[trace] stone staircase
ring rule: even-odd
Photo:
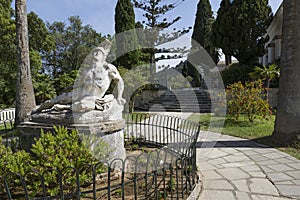
[[[153,99],[146,103],[142,106],[136,106],[134,111],[143,111],[164,112],[162,111],[169,112],[182,112],[205,113],[211,113],[211,100],[209,95],[206,90],[200,89],[191,89],[169,90],[165,92],[161,95]]]

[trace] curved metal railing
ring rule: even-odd
[[[0,199],[32,199],[36,200],[47,199],[136,199],[186,199],[198,180],[196,173],[196,143],[200,130],[200,125],[180,118],[161,115],[135,114],[126,117],[127,125],[125,129],[125,141],[146,146],[150,144],[152,150],[142,150],[137,155],[127,156],[124,160],[116,158],[109,163],[104,162],[82,165],[80,170],[72,167],[65,168],[61,170],[55,169],[49,169],[41,173],[33,172],[28,173],[23,176],[15,173],[8,173],[4,176],[0,174]],[[66,179],[66,174],[72,175],[72,181]],[[86,178],[83,182],[81,177],[83,173]],[[30,186],[35,181],[35,190]],[[51,189],[56,192],[50,193]],[[44,180],[48,180],[47,184]]]

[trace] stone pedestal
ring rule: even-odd
[[[21,134],[21,144],[23,149],[29,152],[34,142],[34,138],[40,138],[41,128],[45,133],[50,132],[54,133],[53,126],[63,126],[70,130],[77,130],[84,144],[86,140],[91,140],[86,142],[90,144],[91,151],[98,146],[96,145],[103,145],[102,141],[108,144],[110,150],[107,161],[109,162],[114,159],[117,158],[125,159],[126,155],[124,144],[124,139],[123,130],[125,126],[125,120],[121,119],[117,119],[111,120],[107,119],[103,119],[103,115],[98,111],[92,111],[82,114],[72,114],[72,111],[65,111],[61,112],[53,111],[46,113],[41,113],[36,115],[32,115],[31,121],[22,123],[18,126]],[[96,155],[94,156],[97,158],[99,157]]]

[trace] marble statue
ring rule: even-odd
[[[123,80],[115,66],[105,61],[109,52],[112,44],[106,39],[100,46],[93,49],[91,53],[87,58],[84,64],[85,65],[79,73],[79,78],[76,80],[72,91],[64,93],[54,98],[55,99],[48,100],[41,104],[37,109],[32,112],[32,114],[45,112],[53,110],[58,111],[67,110],[71,110],[74,112],[86,112],[94,110],[98,110],[104,112],[108,110],[112,107],[113,101],[116,101],[118,105],[123,105],[127,102],[122,97],[123,92],[124,88],[124,84]],[[107,90],[109,89],[110,85],[113,80],[116,82],[117,88],[117,93],[116,98],[111,94],[106,94]]]
[[[104,143],[108,144],[111,151],[107,152],[106,159],[110,161],[115,158],[125,159],[126,155],[126,151],[124,147],[124,135],[125,121],[122,114],[126,101],[122,97],[124,89],[124,82],[115,66],[105,61],[112,45],[107,39],[98,47],[94,48],[84,61],[80,69],[77,77],[71,91],[64,93],[44,102],[31,113],[30,121],[22,123],[18,126],[22,136],[22,142],[23,148],[29,151],[34,143],[34,138],[39,136],[41,128],[46,132],[54,132],[53,125],[57,126],[61,125],[65,127],[69,130],[77,130],[82,143],[87,147],[96,158],[100,155],[96,149]],[[107,92],[113,82],[117,90],[110,94]]]

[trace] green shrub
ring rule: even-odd
[[[240,81],[240,82],[244,83],[251,80],[249,73],[253,72],[254,71],[253,67],[248,66],[243,64],[238,63],[234,63],[232,64],[222,71],[221,70],[221,75],[225,86],[229,86],[227,85],[233,84]]]
[[[59,193],[59,176],[58,171],[61,172],[64,189],[64,193],[73,193],[76,189],[76,182],[77,178],[76,173],[77,169],[81,186],[87,186],[91,184],[92,179],[93,165],[97,165],[96,173],[100,173],[107,169],[102,164],[98,164],[98,160],[94,157],[89,149],[81,141],[78,133],[74,130],[71,132],[63,127],[54,127],[55,134],[41,132],[41,137],[35,141],[31,149],[33,156],[24,151],[18,151],[14,153],[10,148],[5,147],[2,143],[2,139],[0,136],[0,176],[5,177],[10,176],[10,183],[17,187],[20,183],[20,180],[16,180],[8,174],[17,173],[24,177],[30,192],[30,196],[34,196],[41,193],[42,189],[39,175],[43,175],[45,185],[48,195],[54,196]],[[104,157],[110,152],[108,144],[101,140],[97,140],[97,148],[94,149],[95,153],[98,153]],[[94,137],[82,137],[85,138],[92,139]]]
[[[79,179],[81,184],[85,185],[89,185],[92,180],[92,168],[87,164],[95,164],[97,161],[92,155],[88,148],[85,147],[80,141],[79,134],[74,130],[70,133],[67,128],[61,127],[54,127],[55,134],[49,133],[51,132],[45,133],[42,130],[41,136],[32,147],[31,149],[35,156],[35,159],[32,160],[32,164],[34,171],[41,173],[48,170],[48,172],[44,174],[45,184],[48,189],[48,193],[52,196],[58,194],[59,190],[57,177],[58,175],[56,170],[62,171],[64,185],[67,190],[67,192],[71,192],[76,189],[76,175],[73,169],[69,168],[72,167],[76,168],[79,172]],[[35,190],[38,188],[32,188]]]
[[[263,86],[261,81],[257,81],[253,82],[247,82],[244,86],[241,82],[235,83],[227,87],[226,91],[228,100],[227,105],[227,113],[233,116],[238,121],[240,114],[245,114],[250,122],[252,122],[255,120],[256,116],[260,116],[264,118],[269,117],[272,113],[270,107],[267,101],[263,99],[264,93],[265,93],[265,89]]]
[[[30,154],[24,151],[21,151],[13,152],[11,148],[9,148],[5,147],[2,143],[2,139],[0,136],[0,177],[5,178],[8,183],[13,191],[16,191],[19,186],[21,186],[21,182],[19,177],[15,174],[19,174],[23,177],[29,172],[33,169],[32,168],[30,160]],[[0,194],[5,192],[1,179],[0,178]]]
[[[0,176],[4,177],[10,173],[10,172],[17,173],[23,176],[30,171],[31,171],[32,167],[30,161],[30,154],[24,151],[20,151],[14,152],[9,148],[5,147],[2,143],[2,139],[0,136]]]

